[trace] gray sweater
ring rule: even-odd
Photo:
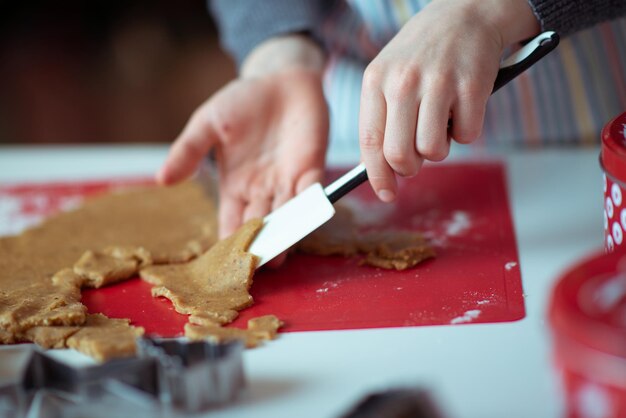
[[[256,45],[271,37],[291,33],[308,33],[314,37],[318,36],[317,30],[327,14],[331,12],[337,0],[209,0],[210,8],[219,28],[222,44],[239,64]],[[626,14],[626,0],[528,0],[543,30],[552,30],[564,36],[591,26],[597,23],[615,18]]]

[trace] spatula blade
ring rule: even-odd
[[[248,249],[249,252],[260,258],[257,268],[263,265],[286,250],[332,218],[335,212],[333,205],[328,199],[321,184],[315,183],[306,189],[264,218],[264,225]]]

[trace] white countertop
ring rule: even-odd
[[[430,391],[444,416],[449,418],[558,417],[562,415],[563,407],[558,377],[551,363],[550,354],[551,343],[546,318],[546,310],[551,288],[564,269],[602,246],[602,180],[598,160],[599,148],[542,150],[534,152],[514,150],[501,154],[507,163],[510,196],[519,250],[527,316],[518,322],[456,326],[412,327],[346,331],[302,332],[281,334],[278,340],[245,353],[245,366],[250,392],[236,404],[210,413],[210,417],[338,417],[369,392],[402,386],[417,386]],[[107,146],[60,147],[0,147],[0,184],[62,180],[79,180],[152,174],[158,167],[166,154],[165,146]],[[330,164],[353,162],[354,156],[330,157]]]

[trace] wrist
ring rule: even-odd
[[[525,40],[537,35],[541,29],[539,22],[527,0],[468,0],[467,5],[478,19],[482,19],[490,23],[498,32],[501,38],[503,47]]]
[[[326,62],[326,57],[322,47],[307,36],[300,34],[290,34],[269,39],[263,42],[253,49],[243,62],[240,71],[240,75],[245,78],[257,77],[277,72],[299,68],[304,70],[317,71],[322,72]]]

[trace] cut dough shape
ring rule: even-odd
[[[217,243],[201,256],[185,264],[173,265],[153,266],[142,269],[140,273],[142,279],[154,285],[152,292],[153,296],[162,296],[172,301],[176,311],[180,313],[192,315],[196,323],[208,324],[212,322],[216,324],[226,324],[236,317],[236,312],[249,306],[254,302],[249,292],[257,262],[257,257],[245,251],[262,226],[262,219],[252,219],[245,224],[231,236]]]

